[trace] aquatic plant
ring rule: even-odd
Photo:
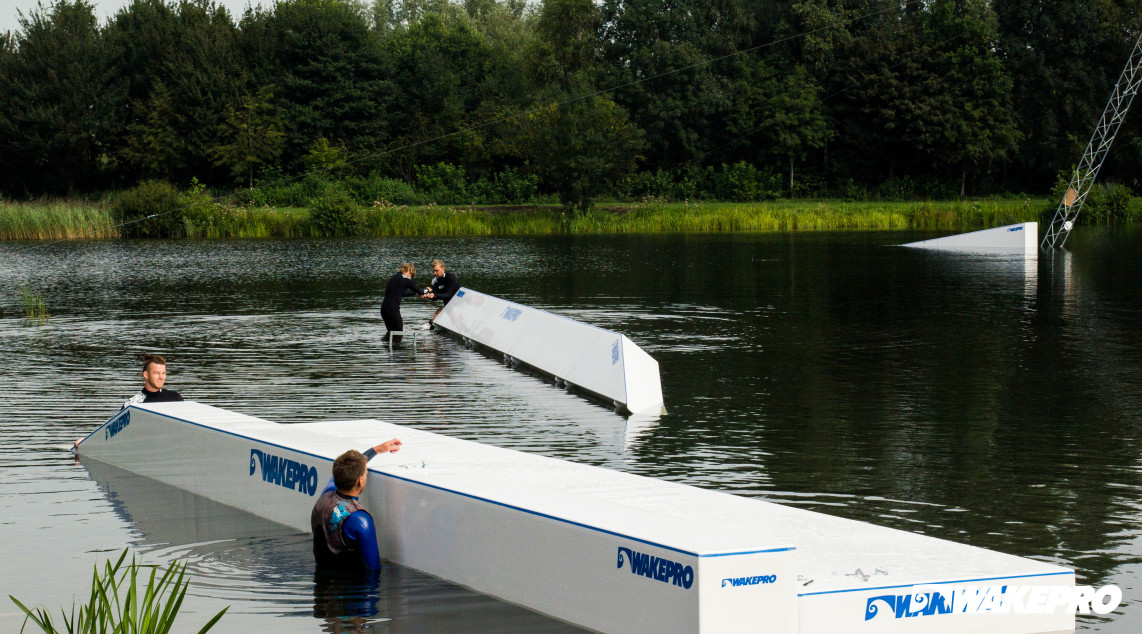
[[[367,208],[356,207],[343,191],[327,191],[314,199],[312,209],[263,205],[241,205],[225,197],[213,201],[199,185],[177,201],[181,215],[180,235],[202,238],[253,238],[363,235],[375,237],[392,236],[530,235],[577,233],[751,232],[784,231],[933,229],[966,230],[1037,220],[1053,209],[1046,199],[1016,198],[911,202],[886,201],[784,200],[732,203],[699,201],[670,203],[650,195],[635,203],[601,203],[582,213],[569,214],[557,205],[498,206],[434,205],[407,206],[380,199]],[[4,233],[5,207],[0,202],[0,239],[40,239],[56,237],[94,237],[42,225],[20,234]],[[50,221],[62,225],[83,226],[65,215]],[[19,208],[24,215],[45,216],[32,205]],[[111,221],[101,237],[117,236]],[[21,226],[32,226],[30,222],[20,221]],[[62,208],[83,210],[79,206]]]
[[[80,201],[66,201],[47,199],[33,202],[16,202],[0,201],[0,240],[43,240],[120,237],[111,212],[102,205]]]
[[[113,566],[109,559],[101,572],[98,563],[94,569],[90,598],[87,603],[78,607],[78,613],[74,602],[70,614],[60,609],[61,623],[57,626],[48,609],[41,607],[30,609],[12,595],[8,596],[26,615],[22,631],[30,622],[45,632],[92,633],[113,632],[127,634],[163,634],[170,632],[183,602],[189,583],[185,576],[186,563],[175,562],[156,580],[158,571],[157,566],[144,565],[132,556],[130,563],[123,567],[129,550],[125,549]],[[217,614],[199,630],[199,634],[209,631],[226,613],[228,606]],[[150,568],[150,575],[141,594],[139,588],[140,570]]]
[[[50,318],[46,305],[41,295],[32,291],[26,283],[20,292],[20,297],[24,305],[27,324],[34,325],[39,325],[47,322]]]

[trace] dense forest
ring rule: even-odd
[[[12,198],[121,190],[148,179],[237,189],[317,173],[328,179],[374,178],[468,192],[483,202],[518,202],[538,192],[576,203],[596,197],[690,199],[713,195],[750,201],[780,196],[944,197],[1023,191],[1046,193],[1060,172],[1076,162],[1135,41],[1142,0],[574,0],[375,0],[286,0],[236,16],[207,0],[132,0],[103,24],[84,0],[62,1],[29,9],[16,32],[0,33],[0,195]],[[1129,117],[1101,177],[1141,189],[1142,116]]]

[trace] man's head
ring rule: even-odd
[[[405,262],[400,267],[399,272],[411,278],[415,276],[415,267],[411,263]]]
[[[435,277],[443,277],[445,273],[445,266],[443,261],[439,259],[436,259],[431,262],[432,268],[432,272]]]
[[[142,375],[144,379],[146,388],[151,391],[160,391],[165,383],[166,375],[166,363],[163,357],[158,355],[144,354],[143,369]]]
[[[349,450],[337,457],[333,463],[332,470],[334,483],[339,492],[357,492],[358,487],[363,489],[366,479],[367,467],[367,460],[363,454],[355,450]]]

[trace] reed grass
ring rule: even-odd
[[[13,596],[8,596],[26,615],[22,631],[30,622],[44,632],[94,633],[111,632],[126,634],[164,634],[171,631],[186,594],[190,582],[185,578],[186,564],[176,562],[157,578],[158,567],[142,565],[133,555],[127,567],[122,566],[128,553],[126,548],[113,566],[108,559],[101,572],[99,565],[95,565],[89,601],[77,609],[74,603],[70,613],[60,609],[61,624],[56,624],[50,611],[43,607],[29,608]],[[217,614],[199,630],[199,634],[209,631],[226,613],[228,606]],[[139,573],[145,568],[150,568],[150,575],[141,594],[138,583],[143,577]]]
[[[306,236],[310,234],[308,225],[309,215],[306,210],[297,208],[251,207],[224,204],[211,206],[210,211],[186,214],[183,218],[187,238],[289,238]]]
[[[0,240],[46,240],[120,237],[120,233],[109,209],[103,204],[78,201],[52,200],[33,202],[12,202],[0,200]]]
[[[26,283],[20,292],[20,298],[24,304],[26,321],[30,325],[40,325],[48,322],[50,318],[46,304],[40,294],[33,292]]]
[[[963,230],[1040,220],[1053,209],[1046,199],[1018,198],[992,198],[973,201],[855,202],[832,200],[784,200],[750,203],[691,202],[668,203],[651,199],[638,203],[601,203],[584,213],[569,212],[558,206],[499,207],[447,206],[398,206],[383,202],[360,210],[353,232],[365,236],[430,236],[531,235],[577,233],[676,233],[930,229]],[[316,227],[307,209],[296,208],[205,203],[187,210],[182,219],[188,238],[289,238],[317,236],[328,232]],[[0,240],[33,240],[119,237],[111,213],[99,206],[76,203],[0,203]]]

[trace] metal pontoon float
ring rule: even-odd
[[[521,362],[555,378],[556,382],[583,389],[633,413],[662,410],[663,400],[658,363],[625,335],[593,326],[559,315],[468,289],[462,287],[434,320],[436,327],[453,333],[462,338],[503,354],[509,362]]]
[[[349,448],[363,448],[396,435],[405,442],[401,452],[372,459],[363,502],[376,519],[382,555],[387,559],[590,629],[612,632],[717,632],[760,631],[777,633],[890,632],[1056,632],[1074,629],[1074,607],[1058,606],[1038,614],[965,609],[965,586],[1073,587],[1075,572],[1055,565],[819,513],[487,445],[372,420],[283,425],[194,402],[130,405],[78,443],[79,455],[96,459],[308,533],[311,504],[330,476],[333,458]]]

